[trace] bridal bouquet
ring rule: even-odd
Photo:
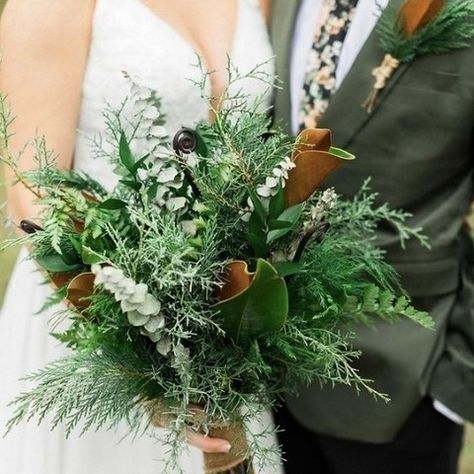
[[[269,457],[257,434],[245,433],[245,423],[303,384],[314,382],[351,384],[380,396],[351,366],[358,353],[351,348],[350,323],[404,317],[431,327],[429,315],[415,310],[399,285],[397,276],[373,243],[378,222],[387,221],[398,229],[402,240],[413,236],[424,242],[419,230],[406,227],[407,213],[377,204],[366,183],[355,198],[348,200],[321,186],[325,178],[344,162],[348,167],[355,157],[333,145],[330,130],[307,129],[296,140],[270,128],[267,116],[243,97],[231,97],[215,114],[215,121],[168,134],[158,95],[130,78],[131,94],[118,110],[107,109],[104,114],[109,134],[95,139],[93,149],[99,159],[107,159],[113,166],[114,178],[108,189],[84,172],[59,169],[43,139],[36,140],[37,169],[21,173],[15,157],[4,155],[3,161],[38,199],[43,211],[38,222],[22,221],[23,237],[5,242],[3,246],[28,243],[30,254],[55,290],[46,307],[65,301],[52,321],[52,335],[71,349],[68,356],[27,377],[35,386],[14,400],[15,414],[7,429],[25,420],[48,418],[53,428],[61,424],[67,431],[112,428],[125,421],[133,435],[159,431],[154,426],[166,427],[171,467],[183,442],[182,433],[186,428],[228,439],[233,447],[229,454],[205,455],[206,473],[246,470]],[[2,101],[2,139],[8,144],[10,118]]]

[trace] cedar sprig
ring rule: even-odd
[[[405,35],[399,16],[398,9],[393,6],[388,6],[381,15],[377,28],[380,38],[381,49],[403,63],[412,62],[416,57],[444,53],[454,50],[469,47],[474,36],[474,2],[470,0],[446,0],[445,6],[441,10],[429,23],[410,36]]]

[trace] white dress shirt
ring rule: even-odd
[[[301,97],[306,71],[307,59],[315,36],[318,19],[324,4],[325,0],[302,0],[295,27],[292,46],[290,86],[292,109],[292,129],[295,134],[300,130],[299,113],[301,102]],[[387,5],[389,0],[359,0],[354,18],[350,26],[343,46],[336,73],[336,88],[340,86],[353,64],[363,46],[374,28],[383,10]],[[440,402],[435,399],[434,408],[457,424],[463,424],[464,420]]]
[[[300,10],[297,18],[292,48],[291,75],[292,129],[296,133],[299,129],[299,109],[301,102],[301,93],[305,79],[307,59],[314,39],[315,31],[319,15],[325,0],[302,0]],[[373,29],[383,9],[388,4],[388,0],[359,0],[354,18],[350,26],[343,46],[336,73],[336,87],[339,87],[351,68],[357,56]]]

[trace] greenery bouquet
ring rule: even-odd
[[[195,130],[181,129],[170,140],[157,94],[130,78],[131,94],[117,110],[109,108],[103,113],[109,134],[94,141],[96,154],[114,165],[115,184],[107,188],[83,172],[59,169],[43,138],[35,141],[37,169],[21,172],[16,158],[4,153],[3,161],[43,205],[40,222],[22,221],[24,236],[4,242],[3,247],[28,243],[31,255],[55,289],[47,307],[66,301],[53,319],[52,334],[71,349],[68,356],[27,377],[35,387],[14,400],[15,414],[7,429],[34,417],[65,426],[66,431],[112,428],[125,420],[132,435],[155,431],[154,426],[166,427],[170,467],[176,463],[185,428],[229,439],[232,448],[229,454],[205,455],[205,472],[245,472],[267,461],[270,454],[260,441],[259,434],[245,433],[245,424],[301,385],[314,382],[351,384],[383,398],[351,365],[358,352],[351,348],[352,335],[347,323],[369,321],[371,316],[393,320],[401,316],[431,327],[429,315],[415,310],[400,287],[396,274],[373,243],[378,222],[388,221],[399,230],[402,241],[413,236],[424,242],[419,230],[406,227],[407,213],[375,205],[376,196],[364,185],[357,197],[347,201],[332,189],[320,189],[322,181],[341,164],[355,158],[332,144],[330,130],[308,129],[295,139],[271,128],[267,114],[241,96],[228,97],[215,112],[215,121],[198,125]],[[8,146],[10,117],[3,100],[1,130],[3,140]],[[58,320],[68,326],[59,331]]]

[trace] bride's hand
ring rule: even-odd
[[[227,453],[231,450],[231,445],[228,441],[224,439],[214,438],[204,435],[193,430],[189,428],[186,431],[186,438],[189,444],[197,448],[206,453]]]

